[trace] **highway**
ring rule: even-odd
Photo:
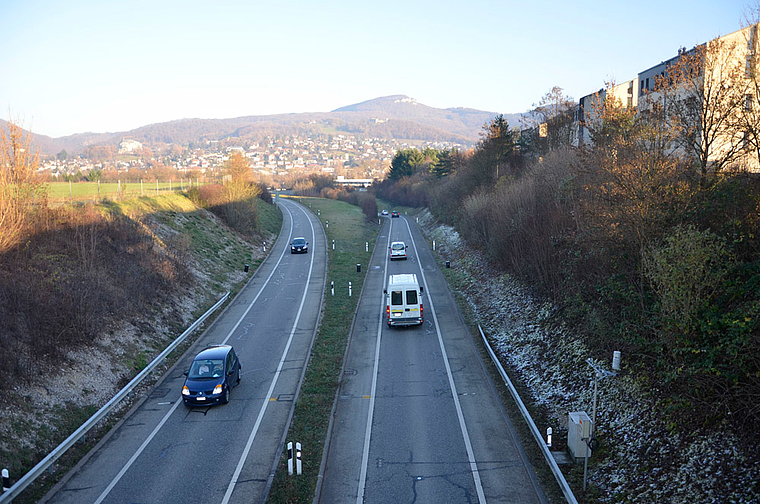
[[[326,245],[324,233],[316,217],[294,201],[279,199],[283,215],[282,231],[271,252],[242,291],[157,385],[148,397],[48,494],[48,503],[150,503],[167,502],[208,503],[246,503],[262,501],[281,453],[283,439],[316,329],[325,286]],[[232,390],[230,404],[208,407],[185,408],[180,396],[184,375],[196,353],[214,342],[234,345],[242,366],[240,384]],[[290,241],[296,236],[305,236],[311,250],[306,254],[290,254]]]
[[[414,503],[473,502],[544,503],[546,499],[519,443],[450,292],[427,244],[414,223],[403,217],[387,219],[378,240],[364,285],[347,353],[318,492],[320,503]],[[386,325],[384,288],[389,274],[415,273],[423,287],[424,323],[420,326],[390,328]],[[389,262],[388,246],[394,241],[404,241],[409,246],[407,260]]]

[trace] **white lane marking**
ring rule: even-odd
[[[485,503],[486,501],[477,465],[463,414],[456,387],[451,370],[447,354],[433,304],[432,300],[432,296],[427,284],[425,275],[421,262],[419,262],[421,274],[425,289],[428,294],[428,302],[435,326],[442,355],[444,361],[453,398],[470,465],[470,469],[472,473],[478,496],[479,502]],[[408,221],[405,218],[405,222],[408,229],[416,256],[419,260],[419,256]]]
[[[229,501],[249,453],[260,425],[281,372],[294,336],[306,299],[313,268],[314,254],[310,253],[310,264],[304,290],[299,308],[287,342],[282,354],[280,361],[253,428],[229,485],[222,501],[222,504],[227,504]],[[311,228],[312,236],[315,236],[313,223],[303,208],[298,207],[306,216]]]
[[[280,257],[259,291],[251,302],[248,307],[235,325],[230,331],[227,336],[223,341],[222,344],[226,344],[233,334],[237,329],[252,308],[255,302],[256,302],[274,274],[283,258],[288,247],[284,247]],[[293,219],[290,210],[284,205],[281,206],[287,210],[290,217],[290,227],[288,235],[288,241],[291,241],[293,230]]]
[[[366,482],[371,434],[375,403],[379,362],[381,337],[383,320],[385,297],[384,293],[381,293],[380,315],[378,325],[373,368],[373,372],[367,423],[365,429],[365,435],[360,473],[359,485],[357,495],[357,504],[363,504]],[[387,275],[389,256],[385,254],[384,268],[383,273],[383,286],[385,286],[385,282]],[[388,233],[388,240],[387,245],[389,248],[393,220],[391,222]]]
[[[171,415],[176,410],[178,405],[182,403],[182,399],[180,398],[162,419],[129,460],[98,498],[95,502],[95,504],[99,504],[103,501],[118,482],[155,436]]]
[[[182,401],[181,397],[170,410],[165,415],[151,433],[125,465],[114,478],[95,502],[95,504],[100,504],[120,480],[153,438]],[[285,247],[280,257],[258,293],[232,330],[225,339],[223,343],[227,341],[249,311],[273,275],[283,258],[287,247]],[[289,239],[292,234],[293,226],[292,214],[288,211],[291,216],[289,234]]]

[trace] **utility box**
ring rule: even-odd
[[[568,424],[568,446],[571,456],[577,459],[591,456],[591,451],[587,445],[587,441],[591,433],[591,420],[585,411],[579,412],[570,412]]]

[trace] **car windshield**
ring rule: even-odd
[[[212,379],[221,377],[223,373],[223,360],[219,359],[203,359],[194,361],[188,374],[188,379]]]
[[[396,251],[400,250],[404,250],[405,246],[403,243],[393,243],[392,246],[392,250],[396,250]]]
[[[297,246],[301,246],[305,244],[305,239],[301,238],[297,238],[293,240],[293,245]]]

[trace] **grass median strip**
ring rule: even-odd
[[[283,452],[267,501],[277,503],[312,502],[332,405],[337,387],[344,353],[351,325],[375,241],[380,228],[376,223],[368,223],[360,208],[335,200],[315,198],[305,198],[298,200],[318,215],[326,232],[328,256],[327,282],[323,315],[286,441],[300,442],[302,446],[303,475],[299,476],[287,476],[287,453]],[[334,296],[330,291],[330,282],[334,282]],[[356,264],[363,265],[361,272],[357,272]],[[349,281],[352,293],[349,298]],[[367,242],[371,246],[366,250]]]

